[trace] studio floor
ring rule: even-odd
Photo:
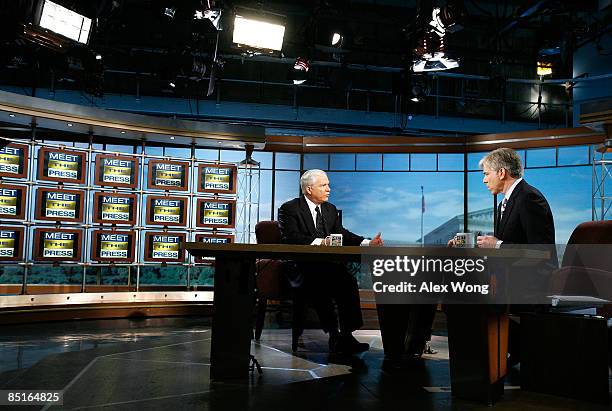
[[[250,410],[469,410],[492,409],[486,405],[455,399],[450,391],[447,337],[434,334],[432,345],[437,352],[406,370],[390,372],[382,369],[383,355],[379,331],[375,330],[360,331],[356,335],[359,340],[371,344],[371,350],[360,355],[349,357],[327,354],[327,337],[320,330],[306,330],[299,352],[291,354],[291,330],[281,329],[265,330],[260,342],[252,342],[252,352],[263,367],[263,374],[253,373],[249,381],[232,383],[211,383],[209,379],[211,330],[209,318],[181,318],[118,320],[98,320],[3,326],[0,336],[0,389],[64,390],[63,406],[21,406],[14,409],[119,410]],[[610,410],[604,406],[520,390],[519,369],[513,368],[507,378],[503,400],[493,405],[496,410]]]

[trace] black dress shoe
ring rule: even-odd
[[[357,354],[369,350],[370,347],[368,343],[362,343],[355,339],[355,337],[350,334],[346,335],[339,335],[337,341],[332,348],[332,337],[330,337],[330,352],[333,352],[347,354]]]

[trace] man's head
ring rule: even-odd
[[[302,192],[309,200],[318,205],[328,200],[330,192],[329,180],[325,172],[317,169],[316,169],[306,171],[301,177],[300,182]]]
[[[509,148],[500,148],[491,152],[479,161],[479,166],[483,171],[484,176],[483,181],[489,191],[493,194],[505,193],[517,179],[523,177],[523,168],[520,156],[513,150]]]

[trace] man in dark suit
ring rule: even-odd
[[[352,332],[358,329],[363,325],[357,280],[347,271],[345,264],[298,263],[299,277],[290,279],[294,286],[302,283],[318,314],[323,330],[329,334],[329,346],[331,352],[356,353],[368,350],[370,346],[366,343],[360,343],[352,336]],[[336,207],[327,201],[330,193],[329,179],[323,170],[309,170],[304,173],[300,180],[302,195],[285,203],[279,208],[278,217],[283,243],[326,246],[331,244],[330,234],[343,234],[343,245],[355,246],[359,245],[382,246],[383,241],[379,232],[371,241],[351,232],[341,225]],[[338,308],[338,317],[335,312],[334,300]]]
[[[540,266],[535,270],[531,270],[527,273],[512,273],[516,278],[524,274],[531,276],[522,280],[523,287],[520,291],[527,296],[531,293],[535,295],[546,288],[549,280],[548,275],[557,265],[557,260],[555,246],[555,232],[553,216],[549,204],[541,192],[523,180],[523,168],[520,156],[514,150],[507,148],[501,148],[493,151],[483,158],[479,163],[484,175],[483,182],[492,194],[504,194],[498,207],[493,236],[478,236],[477,241],[478,247],[491,248],[502,248],[528,244],[541,246],[547,244],[552,246],[544,248],[551,253],[551,259]],[[511,357],[510,363],[519,363],[519,327],[516,322],[510,321],[510,333],[509,350]],[[517,314],[521,312],[544,310],[545,306],[531,304],[527,305],[512,305],[509,312]]]

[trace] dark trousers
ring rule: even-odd
[[[300,263],[299,268],[303,274],[306,297],[313,305],[320,320],[322,329],[326,332],[334,332],[338,330],[348,333],[363,327],[363,322],[360,304],[359,289],[356,279],[350,274],[344,264],[336,263],[323,264],[319,263]],[[335,310],[334,301],[338,310],[338,316]]]
[[[431,329],[437,305],[423,304],[377,304],[377,308],[382,339],[385,357],[391,359],[399,359],[404,355],[422,354],[426,342],[431,336]]]

